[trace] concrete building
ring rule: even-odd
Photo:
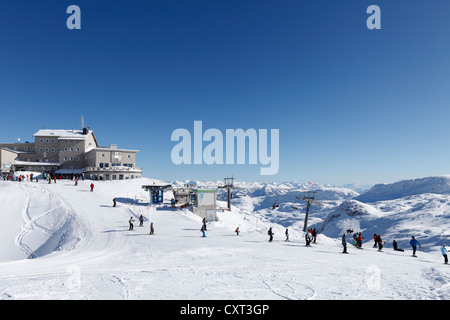
[[[218,221],[217,212],[217,206],[216,202],[217,194],[217,189],[194,189],[193,192],[195,195],[195,199],[194,203],[192,207],[192,211],[199,216],[206,219],[206,221]]]
[[[66,175],[79,175],[84,174],[86,178],[109,180],[132,179],[141,177],[141,169],[135,166],[137,150],[118,149],[116,144],[108,147],[100,147],[92,130],[85,128],[83,130],[47,129],[42,129],[33,134],[35,142],[15,143],[0,143],[0,158],[1,172],[30,171]]]

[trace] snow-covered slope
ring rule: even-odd
[[[374,223],[389,231],[390,226],[405,236],[414,227],[425,225],[431,233],[443,232],[449,200],[445,194],[431,196],[427,193],[392,200],[363,203],[353,198],[359,195],[349,189],[326,186],[316,187],[323,206],[311,206],[311,225],[326,225],[316,244],[306,248],[303,235],[304,203],[296,197],[309,188],[303,185],[292,183],[281,184],[237,183],[240,188],[233,191],[232,210],[219,212],[219,221],[208,223],[207,238],[201,238],[201,219],[187,209],[174,209],[167,205],[172,193],[166,193],[166,204],[149,205],[149,195],[141,187],[155,180],[143,178],[138,180],[115,181],[96,181],[94,191],[89,191],[90,181],[80,181],[78,186],[68,179],[49,184],[42,182],[0,182],[0,201],[2,205],[0,217],[0,299],[372,299],[450,299],[449,273],[439,253],[431,250],[427,252],[420,251],[418,259],[410,257],[410,250],[400,253],[387,249],[381,253],[369,247],[361,250],[349,246],[349,255],[341,255],[340,232],[336,226],[346,227],[345,219],[353,221],[367,232]],[[137,222],[140,215],[144,216],[144,227],[135,222],[134,231],[128,231],[128,221],[132,216]],[[267,230],[271,226],[274,231],[274,242],[268,243]],[[226,207],[224,193],[219,195],[219,206]],[[149,235],[149,222],[154,222],[155,235]],[[290,242],[285,241],[285,228],[289,228]],[[415,216],[410,224],[402,215]],[[118,199],[117,208],[111,207],[114,196]],[[242,231],[238,237],[233,231],[238,225]],[[433,237],[423,231],[420,236]],[[271,209],[274,202],[280,205],[275,209]],[[435,221],[428,221],[431,212]],[[211,187],[216,183],[202,183]],[[435,224],[437,229],[429,229]]]

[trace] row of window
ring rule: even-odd
[[[41,144],[42,143],[44,142],[44,139],[41,139],[39,140]],[[50,142],[50,139],[46,139],[45,142],[48,143]],[[51,142],[54,143],[55,143],[55,139],[51,139]]]
[[[118,163],[111,163],[111,164],[112,167],[117,166],[121,166],[130,167],[131,169],[132,165],[133,164],[127,163],[122,163],[124,164]],[[109,167],[109,163],[99,163],[99,167],[102,168],[107,168]]]
[[[45,148],[45,151],[48,152],[51,150],[51,152],[56,152],[54,151],[60,152],[60,148],[54,148],[48,149],[50,148]],[[78,148],[64,148],[64,151],[69,151],[69,150],[73,152],[74,151],[75,151],[79,152],[81,150]],[[44,148],[39,148],[39,151],[42,152],[44,151]],[[28,147],[27,149],[25,146],[24,151],[28,151]],[[30,151],[33,151],[33,149],[34,148],[30,147]]]
[[[113,155],[115,158],[119,158],[120,154],[119,152],[114,152],[114,155]],[[105,154],[103,152],[101,155],[101,158],[105,158]],[[128,159],[131,159],[131,155],[129,153],[127,156]]]

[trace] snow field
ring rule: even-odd
[[[349,255],[342,254],[340,239],[319,235],[317,244],[306,248],[300,222],[288,226],[291,241],[285,242],[284,232],[287,226],[271,221],[272,210],[264,209],[254,212],[252,200],[244,196],[234,199],[232,211],[219,212],[219,221],[209,223],[206,239],[200,236],[201,219],[187,210],[173,209],[166,205],[149,206],[149,196],[140,186],[155,181],[143,178],[129,181],[95,181],[94,192],[89,191],[90,181],[80,181],[77,187],[71,180],[61,180],[54,184],[27,182],[0,182],[1,225],[0,299],[101,299],[212,300],[216,299],[235,300],[372,299],[448,299],[450,294],[448,266],[444,265],[442,257],[433,253],[418,251],[418,258],[411,257],[409,251],[399,253],[387,248],[381,253],[371,247],[372,242],[367,240],[362,251],[348,244]],[[271,226],[274,232],[274,242],[268,243],[267,229]],[[135,218],[134,231],[128,231],[128,218]],[[149,223],[154,222],[155,235],[149,235]],[[142,214],[145,219],[143,227],[139,227],[138,217]],[[116,208],[111,207],[114,196],[118,199]],[[233,232],[238,225],[241,231],[239,237]],[[225,202],[219,201],[220,206],[225,208]]]

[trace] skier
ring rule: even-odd
[[[151,222],[150,229],[150,233],[148,234],[153,235],[154,233],[154,229],[153,222]]]
[[[313,243],[316,244],[316,240],[317,234],[316,228],[315,227],[312,231],[312,233]]]
[[[207,231],[206,223],[206,219],[205,216],[202,220],[203,225],[202,228],[204,228],[205,231]]]
[[[411,256],[416,257],[415,252],[416,254],[417,244],[420,248],[421,247],[420,243],[416,240],[414,236],[412,236],[412,238],[410,242],[410,246],[411,244],[413,251],[413,255]]]
[[[240,230],[239,232],[239,227],[237,227],[235,231],[238,236],[239,234]]]
[[[75,179],[75,186],[79,185],[78,184],[78,179]]]
[[[379,247],[378,251],[382,251],[383,246],[382,244],[382,240],[380,234],[378,234],[376,238],[376,241],[378,245],[378,249]]]
[[[206,226],[207,225],[203,224],[201,230],[200,230],[202,233],[202,237],[206,237],[205,230],[206,232]]]
[[[305,238],[306,246],[310,246],[311,238],[308,231],[307,233],[306,231],[305,236]]]
[[[448,264],[448,258],[447,254],[448,252],[444,243],[443,246],[441,248],[441,252],[444,258],[444,263],[447,264]]]
[[[113,207],[116,207],[116,198],[117,197],[113,198]]]
[[[285,233],[286,237],[286,240],[284,241],[289,241],[289,236],[288,229],[286,229]]]
[[[377,242],[377,235],[375,232],[373,236],[374,242],[373,248],[376,248],[378,243]]]
[[[139,218],[140,224],[140,225],[138,226],[143,227],[143,223],[144,219],[142,215],[142,213]]]
[[[90,185],[90,191],[92,192],[94,188],[94,184],[92,182]]]
[[[129,222],[130,227],[129,225],[129,231],[134,230],[133,227],[133,222],[136,221],[132,218],[134,217],[130,217]]]
[[[404,249],[402,249],[398,248],[397,242],[394,240],[393,241],[393,245],[394,251],[397,251],[404,252]]]
[[[273,237],[274,233],[272,231],[272,227],[270,227],[268,231],[269,238],[269,242],[272,242],[273,241]]]
[[[346,234],[344,233],[342,237],[343,252],[341,253],[345,253],[348,254],[347,249]]]
[[[362,234],[360,231],[357,238],[357,246],[358,248],[362,248],[362,238],[363,240],[362,235]]]

